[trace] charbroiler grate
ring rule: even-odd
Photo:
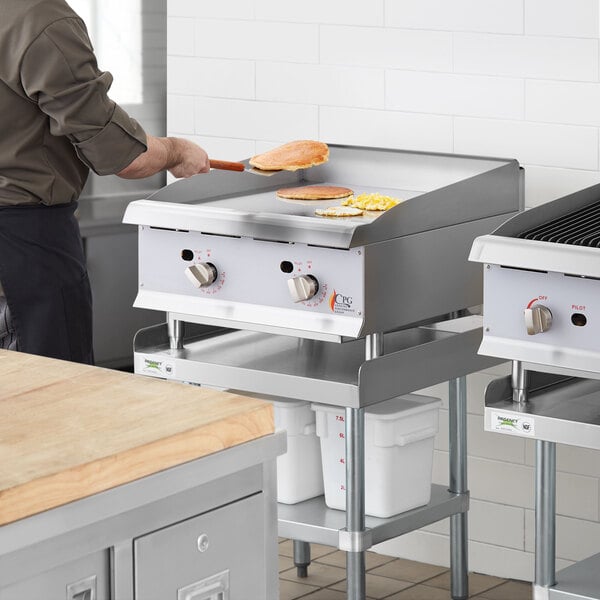
[[[523,232],[518,237],[522,239],[533,240],[579,246],[600,247],[600,201],[591,205],[560,217],[549,222]]]

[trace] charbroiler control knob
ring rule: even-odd
[[[526,308],[524,311],[525,322],[528,335],[533,335],[545,332],[549,330],[552,324],[552,312],[546,306],[540,305],[536,305],[530,308]]]
[[[292,298],[294,302],[301,302],[309,299],[313,297],[317,294],[319,287],[317,279],[311,275],[305,275],[303,276],[298,276],[288,280],[288,287]]]
[[[214,283],[218,276],[217,268],[211,263],[205,262],[188,266],[185,270],[185,274],[190,281],[196,288],[206,287]]]

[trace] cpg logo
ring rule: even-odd
[[[339,293],[334,289],[334,290],[329,299],[329,305],[332,312],[353,312],[353,300],[351,296],[347,296]]]

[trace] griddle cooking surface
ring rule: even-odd
[[[279,214],[308,217],[320,220],[332,218],[319,216],[314,213],[316,209],[339,206],[345,198],[322,200],[296,200],[279,198],[276,193],[278,188],[269,191],[204,201],[202,207],[217,207],[221,209],[229,209],[257,214]],[[365,193],[378,193],[396,198],[401,201],[421,195],[423,191],[371,188],[352,186],[355,196]],[[386,211],[370,211],[361,216],[353,217],[343,217],[343,219],[366,223],[371,222]],[[330,185],[341,186],[341,183],[324,182],[318,185]]]

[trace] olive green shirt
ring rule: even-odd
[[[84,24],[64,0],[0,0],[0,205],[53,204],[69,203],[77,199],[86,181],[90,168],[99,175],[118,173],[146,150],[146,136],[141,126],[106,95],[113,81],[110,73],[100,71]]]

